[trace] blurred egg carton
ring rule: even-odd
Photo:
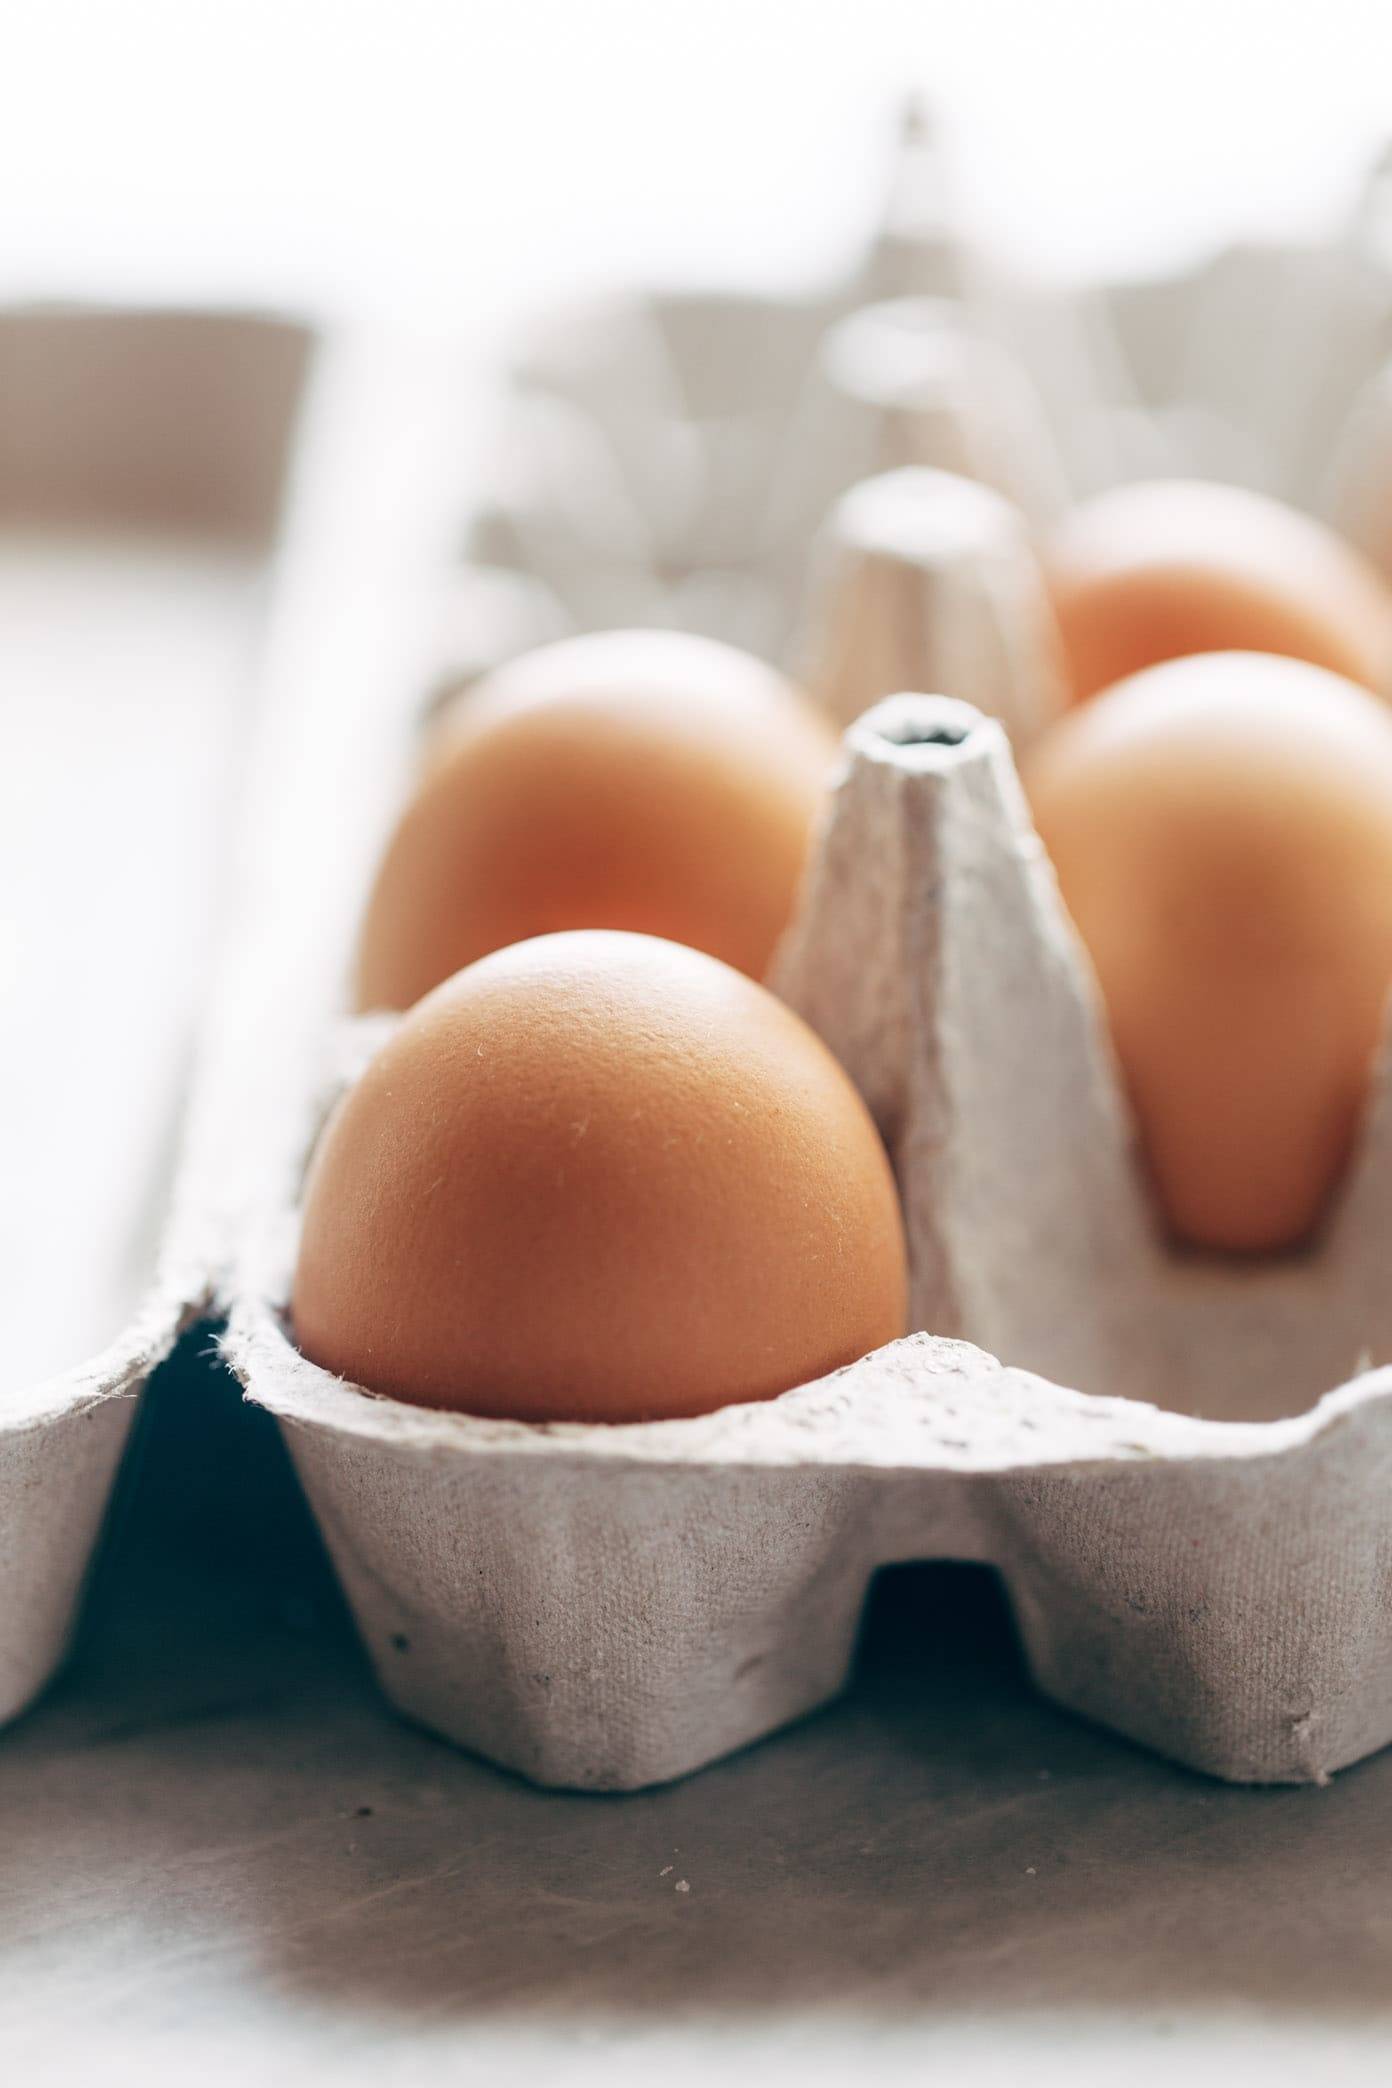
[[[0,313],[0,647],[7,796],[0,853],[9,1002],[3,1036],[5,1347],[0,1356],[0,1724],[23,1711],[61,1663],[143,1384],[208,1299],[210,1282],[188,1233],[167,1225],[201,976],[200,951],[216,939],[218,886],[235,811],[230,787],[253,708],[252,655],[264,631],[267,583],[311,340],[300,324],[251,315],[33,305]]]
[[[684,293],[618,296],[554,312],[519,346],[467,534],[460,608],[444,620],[475,635],[454,653],[442,633],[441,686],[457,688],[522,635],[536,643],[562,631],[657,623],[698,630],[800,666],[810,549],[837,497],[872,474],[916,466],[966,476],[1002,494],[1034,532],[1074,500],[1136,476],[1211,477],[1248,485],[1330,518],[1389,573],[1392,559],[1392,155],[1372,170],[1345,224],[1319,243],[1237,243],[1178,275],[1102,285],[1048,286],[991,270],[955,228],[949,181],[931,126],[909,118],[883,230],[845,280],[803,298]]]

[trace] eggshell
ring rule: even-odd
[[[370,1389],[416,1403],[526,1419],[626,1420],[694,1414],[733,1402],[765,1399],[853,1360],[905,1331],[907,1283],[901,1215],[887,1156],[863,1103],[834,1058],[801,1019],[760,986],[706,955],[650,937],[586,931],[537,939],[486,957],[431,994],[410,1013],[339,1107],[322,1140],[309,1180],[292,1310],[297,1339],[311,1360]]]
[[[1145,671],[1066,717],[1039,740],[1023,772],[1036,822],[1098,976],[1162,1207],[1182,1240],[1213,1248],[1260,1252],[1296,1246],[1316,1224],[1343,1170],[1365,1102],[1392,972],[1392,714],[1363,689],[1322,669],[1266,655],[1232,653],[1189,658]]]
[[[1177,656],[1228,650],[1257,651],[1308,660],[1382,692],[1392,671],[1392,598],[1374,568],[1327,526],[1276,501],[1234,486],[1197,481],[1150,481],[1116,488],[1079,507],[1055,530],[1046,547],[1048,578],[1070,668],[1074,699],[1081,700],[1134,672]]]
[[[484,679],[448,715],[417,791],[390,844],[369,905],[360,947],[357,996],[360,1008],[403,1008],[481,954],[536,935],[582,927],[657,934],[709,952],[756,977],[762,974],[791,911],[812,829],[838,749],[833,729],[789,682],[750,656],[711,640],[671,632],[633,631],[589,635],[539,648]]]

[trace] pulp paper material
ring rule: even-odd
[[[820,357],[836,391],[861,405],[873,444],[860,468],[916,464],[951,471],[997,489],[1040,527],[1069,503],[1068,482],[1039,393],[1026,369],[1008,347],[972,324],[959,303],[945,299],[906,297],[860,307],[828,331]]]
[[[250,707],[246,670],[265,627],[266,552],[307,342],[297,327],[208,315],[40,309],[0,312],[0,942],[6,1016],[0,1035],[0,1224],[5,1272],[0,1359],[0,1427],[14,1394],[96,1354],[135,1316],[152,1277],[167,1202],[177,1121],[234,806],[231,784]],[[104,1049],[89,1049],[93,1010],[104,1022]]]
[[[836,502],[813,548],[810,624],[800,647],[803,683],[841,725],[848,725],[880,699],[912,685],[953,691],[1003,722],[1018,748],[1065,707],[1065,678],[1059,636],[1040,565],[1022,514],[993,489],[952,473],[921,467],[906,467],[857,483]]]
[[[914,464],[966,473],[998,487],[1038,526],[1074,500],[1139,476],[1224,476],[1329,514],[1381,558],[1391,556],[1360,394],[1376,403],[1378,376],[1392,365],[1392,275],[1386,168],[1374,169],[1347,224],[1321,243],[1236,246],[1174,276],[1063,289],[994,277],[948,228],[948,184],[931,129],[909,124],[889,225],[848,279],[802,300],[716,294],[614,298],[567,309],[532,334],[515,362],[514,405],[495,482],[476,485],[485,510],[472,549],[480,560],[518,566],[545,583],[580,629],[621,621],[679,623],[783,656],[798,625],[807,548],[836,497],[865,475]],[[593,512],[574,498],[581,457],[596,489]]]
[[[999,487],[1037,523],[1058,511],[1070,491],[1050,423],[1017,356],[1000,340],[982,336],[943,298],[900,299],[857,310],[851,285],[800,302],[735,295],[616,301],[570,313],[527,343],[482,482],[480,511],[468,537],[475,562],[513,568],[540,582],[577,628],[666,623],[707,632],[771,655],[786,654],[803,602],[809,546],[836,498],[868,474],[908,464],[964,473]]]
[[[870,1573],[888,1561],[937,1557],[991,1560],[1006,1573],[1035,1675],[1057,1699],[1203,1770],[1249,1780],[1314,1780],[1392,1738],[1392,1624],[1384,1534],[1392,1436],[1392,1372],[1370,1373],[1308,1410],[1367,1350],[1392,1355],[1384,1256],[1391,1162],[1384,1107],[1375,1110],[1341,1221],[1309,1264],[1250,1277],[1177,1264],[1155,1232],[1093,985],[1027,816],[1000,725],[951,700],[899,697],[881,705],[847,735],[847,767],[774,979],[848,1065],[884,1133],[904,1194],[919,1335],[781,1399],[688,1421],[624,1427],[531,1427],[421,1411],[338,1383],[297,1355],[274,1316],[293,1262],[292,1222],[236,1306],[227,1352],[253,1395],[279,1417],[386,1693],[411,1716],[541,1782],[620,1790],[680,1775],[800,1714],[842,1686]],[[353,1024],[337,1049],[349,1077],[383,1026]],[[956,1333],[1067,1380],[1073,1391],[942,1336]]]
[[[1314,1781],[1392,1738],[1392,1613],[1383,1525],[1392,1461],[1392,1373],[1369,1375],[1296,1420],[1262,1426],[1197,1422],[1123,1399],[1087,1399],[952,1342],[916,1335],[782,1399],[686,1421],[619,1427],[509,1424],[412,1409],[344,1386],[298,1356],[265,1303],[245,1299],[234,1315],[227,1353],[254,1396],[278,1415],[385,1692],[407,1714],[543,1784],[627,1790],[686,1773],[810,1710],[843,1686],[870,1575],[879,1564],[934,1556],[994,1561],[1004,1572],[1036,1679],[1057,1700],[1202,1770],[1243,1781]]]
[[[231,315],[37,308],[0,314],[0,665],[7,744],[0,767],[0,883],[15,932],[6,951],[7,1023],[0,1041],[6,1303],[0,1366],[0,1723],[24,1709],[60,1661],[140,1387],[206,1293],[206,1276],[182,1252],[158,1252],[177,1117],[230,797],[225,787],[248,708],[245,671],[262,626],[266,565],[309,340],[300,326]]]
[[[873,417],[831,394],[816,369],[816,343],[851,297],[844,287],[802,301],[730,294],[619,300],[569,310],[526,342],[479,485],[483,506],[469,537],[474,560],[518,568],[541,582],[576,628],[670,625],[716,635],[771,655],[785,648],[808,540],[831,499],[873,462]]]
[[[862,273],[862,301],[902,295],[962,298],[970,294],[980,270],[980,260],[963,234],[952,174],[932,109],[913,101],[902,114],[887,204],[877,238],[873,241]]]
[[[300,1097],[297,1133],[263,1166],[230,1289],[229,1357],[251,1393],[280,1419],[386,1694],[409,1716],[544,1783],[627,1790],[695,1769],[826,1699],[844,1679],[868,1578],[880,1563],[938,1556],[993,1561],[1007,1580],[1035,1677],[1059,1701],[1213,1775],[1257,1781],[1314,1781],[1392,1739],[1386,1510],[1392,1430],[1392,1064],[1384,1053],[1357,1156],[1322,1242],[1306,1256],[1245,1270],[1177,1256],[1159,1234],[1094,980],[1030,821],[1001,722],[1026,735],[1059,700],[1052,640],[1020,532],[961,493],[944,507],[940,542],[881,527],[882,486],[839,509],[809,630],[843,715],[888,679],[952,678],[947,697],[894,696],[858,723],[772,982],[832,1045],[867,1098],[892,1156],[906,1206],[918,1335],[780,1400],[688,1421],[622,1428],[534,1428],[418,1411],[333,1380],[297,1356],[282,1319],[294,1249],[293,1176],[322,1104]],[[523,440],[533,394],[567,404],[541,413],[532,461],[503,485],[486,527],[488,556],[541,584],[572,624],[674,620],[781,652],[799,623],[802,564],[815,526],[902,418],[906,401],[868,401],[817,360],[802,384],[787,374],[843,300],[771,313],[757,300],[651,300],[535,353],[519,394]],[[1135,471],[1240,464],[1271,403],[1228,385],[1201,300],[1238,274],[1222,270],[1147,292],[1017,301],[1053,358],[1037,385],[1074,493]],[[566,475],[608,443],[593,554]],[[1372,346],[1354,322],[1343,255],[1333,304],[1352,367]],[[345,801],[302,772],[282,785],[292,816]],[[361,835],[349,864],[319,863],[320,892],[361,872]],[[905,616],[869,669],[883,601]],[[1085,380],[1064,379],[1070,340],[1087,344]],[[1293,451],[1314,422],[1297,413],[1286,490],[1303,485]],[[314,832],[325,853],[344,822],[326,816]],[[296,882],[267,857],[278,902]],[[1320,400],[1331,426],[1348,401]]]
[[[169,1295],[150,1301],[132,1330],[106,1352],[63,1378],[7,1398],[0,1409],[0,1724],[18,1715],[45,1686],[66,1652],[79,1595],[135,1410],[135,1393],[175,1340],[182,1315]]]
[[[1358,391],[1322,473],[1320,507],[1330,521],[1368,558],[1388,583],[1392,585],[1392,364],[1386,365]],[[1392,689],[1392,664],[1388,684]]]
[[[865,1094],[893,1157],[905,1202],[913,1271],[915,1324],[965,1338],[1087,1391],[1130,1396],[1213,1418],[1262,1419],[1297,1411],[1368,1363],[1392,1357],[1392,1063],[1385,1049],[1342,1197],[1320,1244],[1305,1255],[1247,1267],[1177,1253],[1159,1233],[1090,965],[1063,906],[1024,801],[1001,726],[948,699],[900,697],[881,704],[847,734],[847,761],[795,920],[775,961],[772,984],[825,1038]]]

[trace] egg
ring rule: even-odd
[[[1166,663],[1126,680],[1053,726],[1037,743],[1023,771],[1026,789],[1065,902],[1092,958],[1162,1210],[1179,1239],[1203,1247],[1256,1254],[1296,1247],[1315,1229],[1347,1164],[1366,1101],[1392,973],[1392,712],[1354,683],[1306,663],[1251,653],[1222,653]]]
[[[849,1362],[905,1332],[907,1285],[902,1219],[887,1156],[864,1104],[837,1062],[803,1021],[765,989],[720,961],[674,943],[626,933],[582,931],[533,939],[485,957],[428,995],[408,1014],[330,1119],[308,1177],[293,1303],[295,1337],[311,1360],[371,1390],[421,1405],[530,1420],[624,1421],[695,1414],[733,1402],[764,1400]]]
[[[403,1009],[460,968],[496,948],[541,934],[592,927],[648,933],[701,948],[753,976],[761,976],[793,907],[809,839],[838,750],[833,729],[791,683],[753,657],[716,641],[672,632],[631,631],[594,634],[547,645],[492,673],[457,701],[430,752],[424,775],[388,846],[368,907],[358,957],[357,1002],[361,1008]]]
[[[1230,650],[1270,653],[1304,659],[1381,691],[1392,676],[1392,597],[1374,568],[1327,526],[1270,498],[1232,486],[1192,480],[1135,483],[1108,492],[1073,510],[1043,549],[1075,700],[1082,700],[1134,672],[1178,656]]]

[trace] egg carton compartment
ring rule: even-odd
[[[8,750],[0,769],[0,989],[6,998],[0,1116],[6,1175],[0,1229],[7,1280],[0,1390],[0,1721],[23,1710],[58,1664],[141,1386],[194,1305],[198,1285],[159,1248],[203,968],[214,920],[256,656],[268,617],[268,570],[309,342],[300,326],[248,316],[31,307],[0,314],[0,667]]]
[[[826,1700],[844,1681],[868,1580],[881,1563],[937,1557],[992,1561],[1006,1578],[1035,1678],[1059,1702],[1211,1774],[1246,1781],[1316,1781],[1392,1739],[1385,1526],[1388,1370],[1388,1053],[1338,1209],[1312,1252],[1248,1270],[1175,1254],[1156,1224],[1095,986],[1027,813],[1010,757],[1060,706],[1061,666],[1034,548],[1037,523],[1070,499],[1143,470],[1231,475],[1348,519],[1352,431],[1382,410],[1392,282],[1361,221],[1321,249],[1233,253],[1174,282],[1052,293],[977,279],[893,281],[879,258],[851,285],[787,309],[748,299],[637,299],[567,316],[525,348],[504,421],[505,472],[486,411],[448,454],[483,495],[457,567],[458,509],[442,501],[372,589],[372,664],[304,655],[319,714],[276,777],[313,890],[268,854],[264,874],[290,929],[241,976],[243,1027],[293,1027],[293,1063],[278,1065],[279,1120],[240,1156],[245,1193],[226,1272],[227,1354],[251,1396],[278,1416],[387,1697],[410,1717],[543,1783],[626,1790],[691,1771]],[[296,1354],[286,1318],[301,1173],[325,1105],[325,1060],[351,1070],[364,1032],[340,1027],[349,953],[374,862],[411,778],[430,705],[528,644],[617,621],[679,625],[749,644],[799,671],[843,722],[899,690],[848,732],[845,767],[771,982],[828,1040],[866,1097],[893,1157],[910,1229],[916,1334],[813,1386],[697,1420],[623,1427],[525,1426],[415,1410],[335,1380]],[[1318,293],[1329,341],[1278,412],[1230,378],[1229,355],[1253,356],[1275,309]],[[1020,437],[1003,462],[974,447],[1005,387]],[[383,397],[382,455],[404,409]],[[988,338],[986,392],[969,345]],[[863,303],[906,286],[932,295]]]
[[[385,1695],[410,1718],[544,1785],[632,1791],[691,1772],[817,1708],[845,1685],[870,1577],[879,1565],[928,1558],[992,1561],[1003,1572],[1036,1683],[1059,1703],[1211,1775],[1249,1782],[1318,1782],[1392,1739],[1385,1499],[1392,1459],[1392,1375],[1380,1372],[1326,1397],[1312,1414],[1264,1425],[1196,1421],[1128,1400],[1073,1393],[959,1343],[917,1334],[778,1400],[690,1421],[607,1427],[507,1424],[411,1410],[346,1387],[300,1358],[271,1308],[244,1300],[234,1317],[227,1353],[254,1396],[278,1417]]]

